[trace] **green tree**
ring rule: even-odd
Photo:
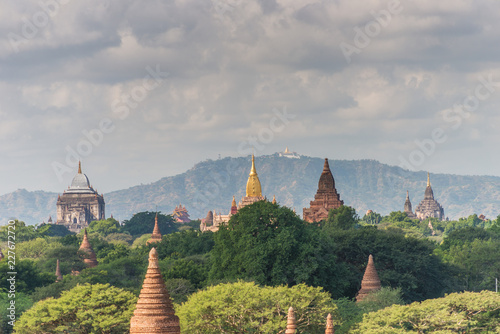
[[[52,224],[42,224],[38,227],[37,231],[40,235],[41,236],[56,236],[65,237],[63,236],[74,234],[74,233],[68,230],[66,226],[62,225]]]
[[[192,230],[186,230],[188,231],[177,232],[164,236],[161,242],[155,245],[160,259],[162,259],[175,253],[179,257],[184,257],[199,254],[204,254],[210,252],[214,245],[213,232],[204,232]]]
[[[345,230],[350,229],[356,226],[359,222],[359,218],[354,208],[344,205],[340,207],[329,211],[328,217],[325,223],[325,228],[330,229],[341,229]]]
[[[15,294],[15,298],[9,298],[8,294],[2,292],[0,295],[0,333],[5,334],[11,333],[13,330],[13,326],[8,323],[13,320],[17,319],[28,309],[32,307],[33,303],[29,296],[23,293],[19,292]],[[11,301],[14,300],[15,302],[14,307],[15,305],[14,317],[10,317],[12,312],[7,308],[11,307]]]
[[[120,226],[117,220],[113,218],[107,218],[109,219],[92,221],[89,225],[87,229],[88,234],[96,233],[102,237],[105,237],[113,233],[118,233]]]
[[[8,224],[0,227],[0,241],[6,242],[10,240],[15,242],[15,243],[29,240],[34,239],[39,236],[39,234],[34,226],[30,225],[26,225],[24,221],[15,220],[13,224]]]
[[[348,287],[344,290],[339,292],[331,291],[335,298],[339,298],[343,296],[354,297],[359,289],[369,254],[373,254],[378,273],[383,286],[392,287],[401,287],[404,301],[408,302],[441,296],[449,279],[449,267],[443,263],[439,257],[433,254],[436,245],[429,240],[406,237],[404,233],[398,230],[379,230],[374,227],[363,227],[358,229],[346,230],[338,230],[334,233],[327,233],[331,238],[325,239],[328,244],[324,246],[332,249],[336,256],[338,264],[343,264],[348,267],[349,275],[342,275],[343,279],[348,280]]]
[[[354,334],[363,333],[500,333],[500,294],[488,291],[477,293],[471,292],[453,293],[443,298],[431,299],[420,302],[416,302],[406,306],[396,305],[374,312],[365,315],[362,322],[357,325],[356,329],[350,332]]]
[[[128,220],[123,221],[123,226],[120,227],[120,232],[124,233],[128,233],[135,237],[145,234],[152,233],[154,228],[156,212],[149,212],[147,211],[134,214],[132,218]],[[164,215],[158,212],[158,223],[161,234],[164,235],[172,233],[177,231],[178,227],[175,223],[170,215]]]
[[[14,270],[17,274],[15,276],[15,288],[16,292],[21,292],[29,294],[37,287],[47,285],[51,283],[55,280],[55,275],[41,272],[34,261],[29,259],[23,260],[16,260]],[[9,262],[4,259],[4,260],[0,262],[0,289],[4,291],[10,291],[10,283],[7,279],[11,278],[12,275],[8,273],[13,271]]]
[[[130,321],[137,299],[133,294],[113,286],[98,284],[92,284],[79,285],[68,291],[63,292],[60,298],[56,299],[50,298],[40,301],[22,315],[16,323],[15,334],[67,333],[96,333],[121,334],[129,332]]]
[[[292,305],[294,309],[299,333],[319,334],[324,333],[327,313],[331,313],[335,320],[338,319],[335,306],[332,301],[329,294],[318,288],[309,287],[303,284],[297,285],[291,288],[283,286],[273,287],[260,287],[252,282],[240,282],[221,284],[197,292],[189,297],[187,301],[177,308],[176,312],[180,319],[182,332],[196,334],[247,333],[284,333],[288,308]]]
[[[379,224],[382,220],[382,219],[381,215],[375,212],[371,212],[366,214],[365,215],[362,219],[362,221],[366,224],[371,225],[375,225]]]
[[[233,280],[238,279],[255,280],[258,284],[269,285],[279,285],[284,284],[291,285],[309,281],[318,269],[319,264],[316,256],[319,252],[319,243],[312,231],[314,226],[304,223],[292,210],[264,201],[260,201],[239,210],[237,214],[233,215],[227,225],[221,225],[219,231],[214,234],[215,245],[211,252],[212,266],[209,276],[211,280]]]
[[[377,311],[395,304],[400,305],[404,304],[402,297],[402,292],[401,288],[395,288],[395,289],[388,287],[382,287],[380,290],[374,291],[370,293],[362,300],[358,302],[358,306],[366,313],[373,312]]]
[[[16,244],[16,254],[17,258],[22,259],[30,258],[31,259],[38,259],[50,250],[56,248],[62,247],[62,244],[51,238],[43,238],[39,237],[28,241],[21,242]]]

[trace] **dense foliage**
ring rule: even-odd
[[[93,333],[123,334],[128,332],[131,318],[137,299],[132,293],[123,290],[109,285],[95,284],[79,285],[68,291],[63,292],[60,298],[56,299],[51,298],[38,302],[30,309],[24,313],[16,323],[14,333],[21,334],[66,333],[84,334]]]
[[[336,308],[328,293],[323,292],[320,288],[314,288],[301,284],[289,288],[284,286],[272,287],[260,287],[252,282],[240,282],[221,284],[198,292],[189,297],[188,301],[176,309],[181,321],[181,328],[184,333],[200,334],[243,333],[283,333],[287,322],[286,317],[290,305],[294,308],[297,325],[298,333],[319,334],[325,331],[326,316],[329,312],[337,319]]]

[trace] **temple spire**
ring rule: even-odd
[[[327,319],[325,334],[334,334],[335,332],[333,324],[333,322],[331,314],[328,314]]]
[[[373,256],[370,253],[367,266],[361,284],[361,288],[358,293],[356,297],[356,301],[358,302],[364,299],[369,293],[381,289],[381,283],[374,264]]]
[[[153,247],[149,253],[149,263],[144,281],[134,313],[131,319],[130,330],[130,334],[145,334],[149,333],[162,334],[180,334],[179,318],[175,314],[174,309],[160,271],[158,260],[157,250]]]
[[[81,163],[81,161],[79,161],[78,174],[82,174]]]
[[[252,155],[252,164],[251,169],[247,183],[246,192],[246,196],[249,197],[262,197],[261,185],[258,176],[255,166],[255,158],[253,154]]]
[[[409,200],[409,192],[407,189],[406,200],[410,201]]]
[[[88,240],[88,237],[86,228],[85,227],[83,239],[79,249],[80,252],[84,254],[84,263],[89,267],[94,267],[98,265],[97,259],[96,255],[91,246]]]
[[[295,316],[294,312],[293,307],[290,307],[288,311],[287,320],[287,327],[285,333],[286,334],[295,334],[297,328]]]
[[[276,199],[274,194],[273,197],[272,204],[276,204],[276,202],[277,204]]]
[[[56,270],[55,274],[56,278],[56,282],[62,281],[63,277],[60,270],[60,263],[59,259],[57,259],[56,266]]]
[[[234,207],[236,206],[235,196],[233,195],[231,206]]]
[[[155,223],[154,227],[153,232],[150,239],[147,242],[147,244],[158,242],[161,242],[162,238],[162,235],[161,235],[158,223],[158,213],[156,213],[155,218]]]
[[[430,187],[431,186],[430,179],[430,175],[428,171],[427,176],[427,187]]]

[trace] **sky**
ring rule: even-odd
[[[154,181],[186,171],[200,161],[229,156],[246,156],[254,150],[257,157],[288,149],[303,155],[334,159],[371,159],[412,170],[424,170],[436,173],[500,176],[500,113],[500,12],[497,1],[425,0],[416,1],[211,0],[172,1],[104,0],[73,1],[69,0],[21,0],[2,3],[0,20],[0,195],[20,189],[62,192],[76,173],[78,159],[94,187],[104,193]]]

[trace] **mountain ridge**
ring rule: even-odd
[[[210,209],[223,214],[228,214],[233,194],[238,202],[244,194],[252,157],[245,157],[227,157],[215,160],[207,160],[199,162],[185,172],[172,176],[164,177],[149,184],[138,185],[104,194],[106,203],[106,217],[112,215],[119,220],[129,219],[136,212],[157,210],[170,214],[177,204],[182,204],[186,207],[192,219],[203,218]],[[405,170],[399,167],[387,165],[372,159],[352,160],[334,160],[329,160],[337,190],[345,204],[354,207],[361,218],[368,209],[385,215],[392,211],[403,210],[407,189],[414,209],[423,198],[427,180],[426,172]],[[318,180],[323,168],[324,159],[304,156],[299,159],[291,159],[275,154],[256,157],[256,167],[262,186],[263,195],[270,199],[275,195],[278,203],[295,209],[300,216],[304,207],[308,207],[316,192]],[[431,174],[431,182],[436,200],[444,207],[446,216],[455,219],[475,213],[484,214],[489,218],[494,218],[499,214],[498,210],[500,203],[500,177],[492,176],[445,174]],[[3,223],[14,217],[32,224],[47,221],[50,215],[55,221],[57,193],[19,189],[11,193],[0,196],[0,218]]]

